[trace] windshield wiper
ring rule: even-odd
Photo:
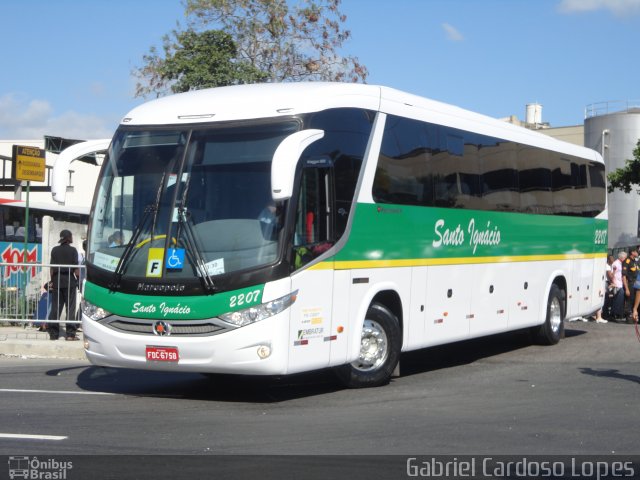
[[[113,291],[119,289],[121,280],[127,264],[133,256],[134,247],[138,244],[138,239],[143,231],[148,219],[153,215],[153,220],[150,235],[151,240],[153,240],[155,227],[157,219],[157,215],[160,198],[166,175],[165,171],[161,177],[156,195],[155,203],[147,205],[144,210],[143,214],[136,226],[129,241],[126,245],[117,265],[111,282],[108,288]]]
[[[153,213],[154,219],[157,212],[157,204],[155,205],[147,205],[144,210],[143,215],[137,225],[128,243],[127,243],[115,269],[112,281],[109,285],[109,290],[116,290],[120,288],[120,282],[126,266],[132,257],[134,248],[138,243],[138,239],[152,213]]]
[[[215,284],[208,273],[206,264],[198,244],[197,239],[193,230],[192,221],[187,216],[186,202],[192,175],[188,175],[185,184],[181,198],[175,201],[178,211],[178,223],[176,243],[179,242],[183,228],[185,233],[184,238],[184,242],[186,249],[189,254],[191,262],[195,267],[198,274],[201,280],[204,290],[208,292],[212,292],[216,290]]]
[[[176,242],[180,239],[182,230],[184,229],[184,244],[191,258],[191,262],[195,267],[200,278],[204,289],[208,292],[212,292],[216,290],[215,284],[208,273],[206,265],[193,230],[192,223],[187,217],[187,212],[184,206],[184,195],[178,206],[178,224],[177,237]],[[186,188],[185,193],[186,196]]]

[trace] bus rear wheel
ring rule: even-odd
[[[544,345],[552,345],[557,344],[564,335],[564,314],[565,310],[564,301],[565,298],[564,293],[557,285],[553,284],[550,290],[547,304],[546,317],[545,321],[541,326],[532,328],[532,332],[535,342]]]
[[[356,388],[377,387],[388,383],[399,360],[401,347],[401,333],[397,317],[384,306],[378,303],[373,303],[368,310],[363,325],[360,346],[360,352],[358,358],[349,364],[336,367],[335,372],[341,383],[350,388]]]

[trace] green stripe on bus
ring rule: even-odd
[[[264,284],[232,291],[200,296],[154,296],[142,294],[129,294],[110,291],[87,281],[85,285],[84,297],[88,302],[101,306],[112,313],[124,317],[150,319],[161,319],[182,320],[205,319],[215,317],[221,314],[244,309],[261,303],[264,288]]]
[[[359,265],[361,261],[368,266],[425,265],[464,263],[488,263],[498,261],[531,261],[565,259],[596,258],[607,254],[607,220],[591,218],[434,208],[397,205],[358,204],[347,243],[333,258],[337,265]]]

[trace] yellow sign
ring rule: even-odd
[[[150,248],[148,254],[146,277],[154,277],[158,278],[162,276],[162,270],[164,255],[164,248]]]
[[[46,164],[45,157],[45,150],[35,147],[13,145],[12,177],[18,181],[32,181],[45,182],[45,177]]]

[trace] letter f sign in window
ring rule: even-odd
[[[146,277],[154,277],[158,278],[162,276],[162,268],[164,256],[164,248],[150,248],[149,250],[147,266]]]

